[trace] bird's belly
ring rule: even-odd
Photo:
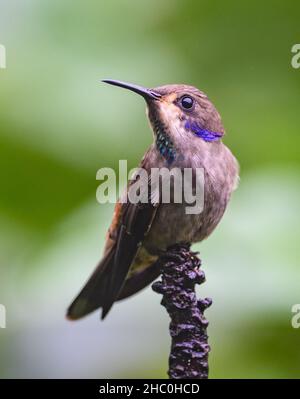
[[[147,249],[150,254],[157,254],[162,250],[166,250],[168,247],[177,243],[186,242],[193,243],[201,241],[210,235],[221,219],[225,211],[228,200],[228,190],[216,190],[208,189],[205,193],[205,198],[202,211],[198,213],[191,214],[187,213],[187,209],[190,205],[185,203],[177,204],[179,203],[162,204],[160,205],[150,230],[142,245]]]
[[[172,203],[170,204],[162,204],[159,209],[155,219],[147,236],[143,244],[150,253],[155,254],[162,250],[167,249],[170,245],[181,242],[193,242],[198,230],[201,227],[203,216],[202,214],[186,214],[186,206],[183,204],[176,204]]]

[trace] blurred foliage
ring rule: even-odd
[[[63,318],[64,309],[85,279],[100,255],[105,231],[112,211],[111,206],[100,206],[95,202],[96,172],[101,166],[117,168],[119,159],[128,159],[130,169],[137,165],[151,139],[141,99],[132,94],[100,84],[101,78],[110,77],[153,87],[168,83],[185,83],[195,85],[207,93],[221,113],[228,135],[225,140],[240,161],[242,178],[230,211],[214,236],[198,247],[208,271],[207,294],[217,300],[209,314],[212,350],[211,377],[299,377],[299,331],[290,327],[291,305],[300,301],[298,264],[300,135],[299,130],[299,91],[300,71],[291,68],[291,46],[299,41],[299,20],[300,4],[294,1],[240,2],[236,1],[154,0],[70,1],[0,0],[0,41],[7,49],[7,69],[0,71],[0,260],[1,264],[0,301],[8,306],[8,329],[0,331],[0,376],[113,377],[165,377],[168,352],[167,318],[150,291],[115,307],[110,320],[99,326],[97,316],[71,326]],[[148,319],[143,330],[139,325],[146,314]]]

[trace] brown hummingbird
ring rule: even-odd
[[[81,318],[98,308],[102,308],[102,319],[107,315],[114,302],[136,293],[157,278],[160,272],[156,262],[160,254],[170,246],[179,243],[196,243],[208,237],[222,218],[232,192],[237,187],[239,170],[238,164],[231,152],[221,141],[225,132],[219,113],[206,95],[195,87],[181,84],[167,85],[151,89],[119,81],[107,79],[103,82],[128,89],[144,97],[146,101],[149,121],[152,128],[154,140],[142,159],[140,167],[150,172],[151,168],[193,168],[203,168],[205,184],[203,211],[198,214],[186,214],[184,203],[161,203],[159,194],[157,202],[137,203],[120,201],[116,204],[111,225],[108,230],[103,257],[85,285],[68,309],[67,317],[73,320]]]

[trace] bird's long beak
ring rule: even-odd
[[[157,100],[162,97],[161,96],[160,94],[156,92],[151,89],[145,88],[144,87],[133,84],[128,83],[116,80],[107,79],[103,79],[102,82],[121,87],[132,91],[142,96],[147,100],[148,99]]]

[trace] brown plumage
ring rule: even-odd
[[[150,174],[152,168],[179,168],[181,172],[186,168],[204,168],[204,202],[203,211],[198,214],[186,214],[186,203],[162,203],[159,187],[150,193],[151,181],[149,180],[149,197],[147,203],[116,203],[112,222],[108,232],[103,257],[96,269],[80,293],[68,309],[68,317],[73,320],[82,317],[98,308],[102,307],[102,319],[106,315],[115,301],[128,297],[151,283],[160,274],[156,262],[160,253],[173,244],[184,242],[194,243],[201,241],[210,235],[221,219],[231,195],[238,183],[238,164],[231,152],[221,141],[224,131],[220,115],[204,93],[191,86],[183,85],[169,85],[151,89],[147,89],[121,82],[108,80],[107,83],[127,88],[140,94],[146,99],[149,119],[154,135],[154,141],[142,159],[140,166]],[[125,195],[138,178],[137,176],[129,185]]]

